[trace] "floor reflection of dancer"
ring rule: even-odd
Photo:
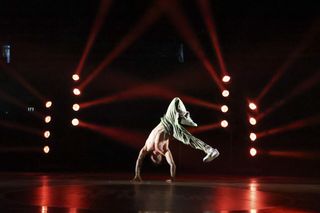
[[[213,148],[199,139],[195,137],[184,128],[183,125],[196,127],[198,125],[194,123],[180,98],[175,97],[171,102],[169,106],[165,115],[161,118],[161,122],[154,128],[147,139],[145,144],[140,151],[136,163],[135,170],[135,174],[134,181],[141,181],[141,177],[140,172],[143,160],[146,155],[150,153],[151,155],[151,159],[154,163],[159,164],[162,160],[162,156],[165,156],[166,160],[170,166],[170,171],[171,179],[167,181],[173,181],[175,177],[176,168],[171,152],[169,148],[169,142],[170,136],[193,148],[201,150],[207,154],[203,159],[204,162],[209,162],[219,156],[218,150]]]

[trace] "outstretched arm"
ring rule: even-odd
[[[139,155],[136,162],[135,171],[135,175],[133,181],[140,181],[142,180],[141,177],[140,173],[142,164],[144,158],[148,152],[146,149],[145,145],[141,150],[140,149]]]
[[[168,150],[165,154],[166,159],[168,163],[170,166],[170,171],[171,179],[168,181],[171,181],[169,182],[174,181],[176,173],[176,166],[174,161],[170,150]]]

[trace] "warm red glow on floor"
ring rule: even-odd
[[[188,44],[195,54],[199,59],[221,91],[223,90],[223,86],[220,79],[217,74],[216,70],[210,62],[210,61],[206,56],[202,48],[201,47],[200,43],[191,27],[188,22],[179,5],[176,0],[171,1],[165,0],[161,1],[158,1],[161,6],[166,13],[172,21],[172,22],[179,32],[184,39]]]
[[[148,134],[144,134],[137,132],[133,131],[133,130],[115,127],[104,126],[90,123],[82,121],[80,121],[79,126],[80,127],[87,128],[93,131],[97,132],[110,138],[132,147],[135,148],[141,148],[145,142],[147,135]]]
[[[160,16],[160,12],[156,6],[157,5],[154,5],[147,11],[133,28],[121,41],[103,60],[82,83],[81,83],[79,88],[82,90],[101,72],[106,69],[108,65],[112,63],[116,58],[133,43],[141,34],[145,32],[147,28],[157,20]]]
[[[309,126],[320,123],[320,115],[316,115],[308,118],[299,120],[286,125],[277,127],[272,129],[266,130],[262,132],[257,133],[257,137],[260,138],[276,134],[282,133],[288,131],[290,131],[308,126]]]
[[[89,208],[88,198],[83,195],[87,193],[87,187],[84,185],[76,183],[67,183],[69,184],[54,187],[52,183],[52,179],[51,179],[46,176],[41,176],[40,178],[41,186],[34,189],[30,195],[33,199],[33,202],[37,204],[37,205],[41,204],[41,212],[45,213],[49,213],[52,211],[48,211],[48,207],[57,206],[63,206],[69,209],[69,213],[73,212],[77,212],[77,208]]]
[[[223,59],[221,49],[219,44],[218,37],[216,31],[215,25],[213,20],[213,16],[211,13],[211,6],[208,0],[198,0],[200,1],[195,1],[197,2],[204,20],[211,39],[212,44],[218,59],[219,65],[223,75],[227,75],[227,71],[225,63]]]
[[[99,10],[96,17],[93,25],[90,31],[89,37],[79,63],[76,69],[76,74],[80,75],[82,71],[84,65],[88,55],[93,45],[97,35],[99,32],[104,23],[105,18],[110,7],[112,0],[101,0],[99,7]]]

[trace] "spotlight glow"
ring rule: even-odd
[[[73,91],[74,95],[78,95],[77,96],[81,94],[81,92],[78,88],[74,88]]]
[[[51,134],[50,135],[50,130],[49,132],[48,130],[44,132],[44,136],[45,138],[49,138]]]
[[[255,118],[254,117],[250,117],[249,120],[250,124],[252,125],[256,125],[257,122]]]
[[[251,141],[255,141],[257,138],[256,134],[254,133],[250,133],[250,136],[249,136],[251,140]]]
[[[74,81],[78,81],[80,78],[78,74],[74,74],[73,73],[72,78]]]
[[[73,118],[71,122],[73,126],[75,126],[79,125],[79,120],[76,118],[74,118],[74,120]]]
[[[252,110],[256,110],[257,108],[256,104],[255,104],[252,102],[249,103],[249,108]]]
[[[224,105],[222,106],[221,107],[221,111],[224,113],[228,112],[228,106]]]
[[[45,105],[47,107],[45,108],[50,108],[52,106],[52,102],[51,101],[47,101]]]
[[[257,150],[254,148],[250,148],[250,154],[253,158],[257,153]]]
[[[224,97],[228,97],[229,95],[229,91],[227,90],[223,90],[222,95]]]
[[[231,77],[227,75],[225,75],[222,79],[223,82],[228,83],[230,81]]]
[[[228,126],[228,122],[226,120],[222,120],[224,121],[221,121],[221,127],[226,128]]]
[[[45,123],[49,123],[51,120],[51,116],[46,116],[45,119]]]
[[[73,104],[72,109],[75,111],[79,111],[80,107],[80,105],[78,104]]]
[[[44,146],[43,150],[44,152],[44,153],[48,154],[50,150],[49,146]]]

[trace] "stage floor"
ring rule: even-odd
[[[278,212],[320,212],[320,180],[313,178],[264,177],[200,176],[180,176],[175,183],[165,183],[165,177],[157,176],[146,176],[142,183],[133,183],[129,181],[131,176],[124,174],[77,174],[63,173],[57,174],[21,173],[0,173],[0,212],[20,212],[58,213],[63,212],[73,213],[100,212],[122,212],[155,213],[195,212],[208,213],[217,212],[221,213],[236,212],[261,213]]]

